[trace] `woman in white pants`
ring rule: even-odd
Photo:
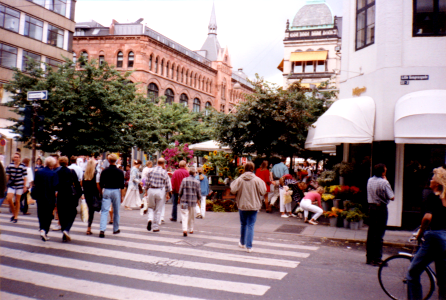
[[[195,178],[200,182],[201,192],[201,200],[200,198],[201,207],[197,205],[196,204],[195,210],[197,219],[203,219],[205,218],[206,206],[206,197],[210,192],[209,184],[208,179],[204,173],[203,174],[203,170],[200,166],[197,170],[198,173]]]
[[[320,187],[315,191],[309,192],[308,192],[300,202],[300,206],[304,211],[305,222],[307,222],[313,225],[319,224],[315,221],[322,215],[323,211],[321,203],[321,196],[324,192],[324,188]],[[308,214],[309,212],[313,212],[314,214],[311,220],[308,221]]]

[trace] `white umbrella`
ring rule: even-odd
[[[208,140],[210,141],[207,141],[191,145],[189,145],[189,149],[201,151],[214,151],[214,150],[227,152],[231,152],[231,149],[227,146],[220,146],[222,145],[218,142],[213,140]]]

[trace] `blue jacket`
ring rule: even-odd
[[[289,172],[289,171],[285,164],[282,162],[279,163],[273,166],[272,170],[271,170],[273,174],[274,179],[279,179],[285,175],[290,173]]]
[[[43,204],[43,202],[50,203],[55,203],[56,199],[55,194],[58,189],[59,181],[58,174],[47,167],[38,170],[35,174],[34,181],[34,185],[32,189],[31,194],[32,198]]]
[[[204,178],[205,179],[201,180],[199,179],[199,175],[198,174],[195,178],[200,181],[201,192],[202,197],[203,196],[207,196],[208,195],[210,191],[209,186],[209,182],[206,176],[207,175],[201,174]]]

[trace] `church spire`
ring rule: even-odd
[[[217,34],[217,26],[215,10],[215,5],[213,2],[213,6],[210,20],[208,28],[209,29],[208,34]]]

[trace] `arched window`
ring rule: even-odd
[[[158,56],[155,60],[155,73],[158,73]]]
[[[73,61],[74,65],[76,62],[77,56],[75,52],[73,52]]]
[[[174,75],[175,66],[176,65],[172,64],[171,77],[172,80],[174,80],[174,77],[175,73]]]
[[[128,57],[128,68],[133,68],[134,64],[134,54],[133,52],[129,52]]]
[[[150,99],[150,101],[156,101],[154,100],[158,97],[158,93],[159,91],[158,86],[154,83],[150,83],[148,86],[148,99]]]
[[[184,105],[186,108],[188,105],[188,97],[187,95],[183,93],[183,94],[180,95],[180,104]]]
[[[164,73],[164,58],[161,62],[160,75],[163,75]]]
[[[183,83],[184,74],[184,70],[182,70],[181,73],[181,82]]]
[[[84,61],[88,61],[88,53],[86,51],[82,51],[84,52],[81,52],[81,57],[82,57],[86,60]],[[84,67],[85,66],[85,62],[82,62],[80,66],[80,67]]]
[[[220,105],[220,112],[225,112],[225,105]]]
[[[212,106],[212,104],[210,102],[206,102],[205,107],[205,112],[206,116],[210,114],[210,109]]]
[[[166,69],[166,77],[169,77],[170,64],[171,63],[167,62]]]
[[[176,72],[176,80],[179,81],[179,67],[178,65]]]
[[[154,56],[150,55],[149,62],[149,70],[152,71],[152,61],[153,57]]]
[[[174,101],[174,93],[172,89],[168,88],[169,89],[166,89],[165,93],[166,99],[166,103],[168,104],[172,104]]]
[[[209,87],[209,93],[212,93],[212,85],[213,83],[211,79]]]
[[[123,54],[120,50],[120,52],[118,52],[117,59],[117,66],[118,68],[122,68],[123,64]]]
[[[200,112],[200,108],[201,104],[200,100],[197,98],[195,98],[193,102],[193,112]]]

